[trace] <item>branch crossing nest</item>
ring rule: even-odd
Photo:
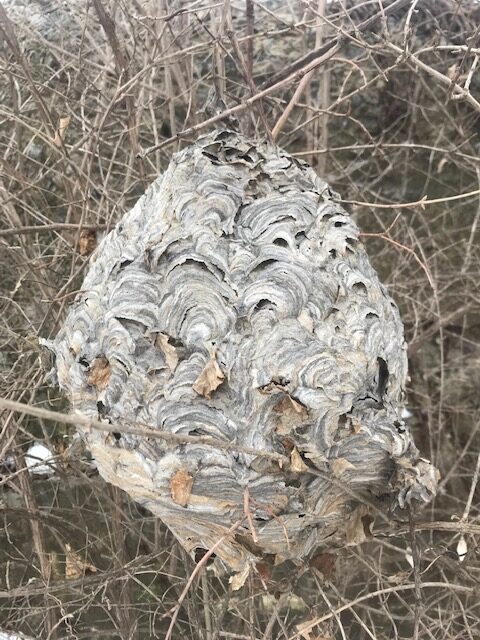
[[[206,136],[174,156],[165,172],[97,248],[81,290],[57,338],[47,344],[56,356],[55,376],[72,403],[72,412],[118,426],[118,434],[96,431],[83,434],[103,476],[160,517],[190,553],[215,546],[216,562],[239,573],[260,556],[274,556],[276,561],[307,557],[318,545],[355,544],[365,539],[365,523],[380,510],[386,513],[413,500],[426,501],[436,492],[437,471],[420,457],[401,415],[407,371],[406,346],[398,310],[370,264],[354,222],[337,202],[338,198],[311,168],[276,147],[255,143],[233,131],[220,130]],[[122,425],[144,427],[177,436],[175,441],[122,433]]]

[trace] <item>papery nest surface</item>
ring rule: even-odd
[[[168,169],[96,248],[80,293],[54,342],[43,341],[56,355],[55,374],[75,413],[119,427],[115,434],[95,430],[83,433],[103,476],[161,518],[189,552],[215,547],[217,563],[239,572],[260,556],[273,556],[276,560],[305,558],[318,546],[363,542],[365,518],[379,509],[387,512],[415,500],[428,500],[436,491],[437,471],[420,457],[402,417],[407,371],[406,346],[399,311],[368,260],[356,226],[325,182],[309,167],[273,145],[255,142],[226,128],[203,137],[173,157]],[[121,432],[123,426],[143,427],[178,436],[175,441]]]

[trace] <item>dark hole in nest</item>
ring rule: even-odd
[[[248,163],[252,163],[254,162],[254,158],[250,155],[248,153],[244,153],[239,155],[239,158],[246,161]]]
[[[222,140],[227,139],[231,136],[231,133],[227,130],[223,130],[225,131],[221,131],[216,135],[216,139],[218,140]]]
[[[266,259],[257,265],[250,273],[252,274],[258,271],[263,270],[271,266],[276,263],[277,263],[277,260],[273,259]]]
[[[108,410],[105,404],[101,401],[97,401],[97,409],[99,416],[104,417],[107,415],[108,411]]]
[[[302,483],[301,484],[301,480],[297,477],[293,477],[285,479],[285,486],[290,487],[296,488],[300,488]]]
[[[299,243],[307,239],[306,233],[302,231],[301,231],[295,234],[295,240]]]
[[[283,238],[276,238],[273,242],[274,245],[286,248],[289,246],[287,241]]]
[[[297,426],[295,426],[294,431],[296,435],[300,437],[303,436],[307,436],[312,428],[312,424],[310,423],[304,423]]]
[[[208,437],[209,433],[204,429],[199,428],[195,428],[188,431],[188,435],[197,436],[203,436],[207,435]]]
[[[262,553],[262,549],[255,543],[254,543],[250,533],[246,534],[236,533],[234,537],[236,542],[258,557],[261,557]]]
[[[117,442],[120,441],[120,440],[122,436],[120,432],[112,432],[112,436],[114,437]]]
[[[198,564],[198,563],[205,555],[208,551],[208,550],[200,547],[196,547],[194,551],[194,558],[196,563]],[[216,557],[214,553],[212,553],[207,560],[206,564],[207,564],[208,567],[211,563],[212,564]]]
[[[397,431],[400,435],[404,433],[405,433],[406,430],[405,425],[400,422],[401,421],[396,420],[393,424]]]
[[[348,418],[346,414],[343,414],[339,416],[338,421],[338,425],[339,427],[343,427],[347,424]]]
[[[338,313],[339,311],[340,310],[336,307],[331,307],[327,312],[325,315],[324,320],[326,320],[333,315]]]
[[[255,313],[256,312],[267,309],[272,310],[274,310],[275,306],[270,300],[266,299],[262,299],[257,302],[257,303],[254,308]]]
[[[168,338],[168,343],[177,349],[184,349],[185,345],[181,339],[176,337],[170,336]]]
[[[192,266],[201,270],[206,273],[211,274],[211,271],[205,262],[201,260],[197,260],[192,258],[190,258],[179,264],[177,264],[174,268],[174,269],[183,267],[188,266]]]
[[[362,282],[357,282],[353,284],[352,289],[358,293],[360,293],[366,295],[367,293],[367,289],[366,285]]]
[[[202,155],[209,159],[212,163],[213,164],[217,165],[220,164],[218,157],[204,150],[202,153]]]
[[[382,398],[386,392],[387,387],[389,378],[389,371],[387,363],[383,358],[379,357],[378,356],[377,361],[379,367],[377,387],[377,393],[380,398]]]
[[[133,336],[137,339],[144,335],[146,330],[147,330],[147,326],[140,321],[120,316],[115,316],[115,320],[116,320]]]

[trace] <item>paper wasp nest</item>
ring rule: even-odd
[[[95,430],[84,434],[102,476],[159,516],[188,550],[216,548],[215,553],[231,570],[242,570],[257,556],[272,554],[276,559],[305,557],[319,544],[356,543],[364,530],[355,526],[373,503],[385,510],[417,498],[425,501],[435,492],[436,470],[420,458],[401,415],[407,368],[406,349],[399,312],[370,264],[354,222],[334,199],[335,195],[311,168],[273,146],[254,143],[232,131],[215,131],[174,156],[169,167],[97,248],[81,290],[56,340],[48,345],[55,353],[58,382],[71,401],[72,412],[119,426],[116,434]],[[122,424],[196,438],[187,444],[122,433]],[[206,435],[231,450],[202,442]]]

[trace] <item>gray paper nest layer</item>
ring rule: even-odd
[[[436,470],[420,458],[401,413],[407,370],[406,348],[398,309],[377,277],[358,238],[359,231],[326,184],[309,167],[274,147],[253,142],[228,130],[212,133],[174,156],[169,167],[95,251],[82,288],[56,340],[48,345],[55,352],[58,381],[71,400],[73,413],[118,425],[118,434],[95,431],[84,434],[103,478],[123,489],[162,519],[188,551],[216,546],[215,555],[231,569],[241,570],[258,555],[273,554],[277,560],[303,557],[328,538],[328,544],[356,543],[362,540],[363,527],[356,527],[372,503],[387,509],[414,499],[428,500],[435,491]],[[179,435],[197,436],[197,442],[185,444],[122,433],[122,425],[142,427]],[[239,448],[226,451],[201,442],[202,435]],[[226,533],[236,523],[240,523],[234,533]]]

